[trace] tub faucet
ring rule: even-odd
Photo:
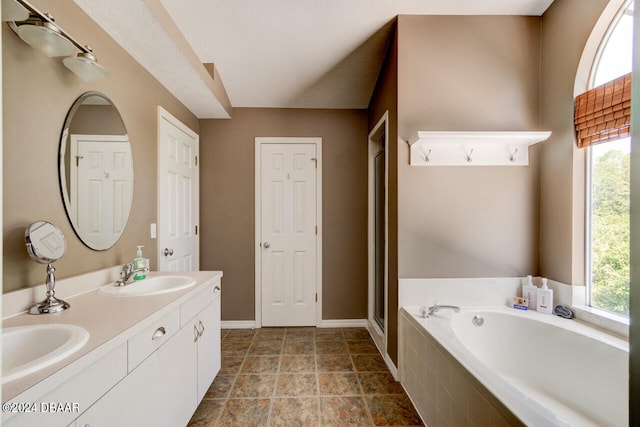
[[[132,283],[135,274],[143,272],[147,272],[150,270],[146,267],[147,266],[135,269],[134,268],[132,263],[128,263],[123,266],[120,275],[122,277],[115,282],[115,286],[124,286]]]
[[[443,309],[450,309],[457,313],[461,309],[457,306],[449,305],[439,305],[438,303],[434,303],[434,305],[430,306],[428,309],[427,317],[433,315],[439,311]]]

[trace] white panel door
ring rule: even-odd
[[[199,145],[199,139],[197,135],[164,110],[159,109],[158,146],[158,271],[197,271],[199,267],[199,237],[198,233],[199,175],[197,162]]]
[[[116,242],[123,231],[129,214],[133,188],[133,169],[130,163],[131,155],[130,143],[108,135],[71,135],[72,166],[70,172],[70,196],[73,208],[71,215],[77,226],[78,233],[83,240],[93,246],[108,248]]]
[[[262,326],[307,326],[316,324],[316,224],[316,144],[261,144],[261,211],[260,216],[262,237],[261,242]]]

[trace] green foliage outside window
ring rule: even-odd
[[[592,306],[626,316],[629,315],[630,251],[630,154],[619,150],[610,150],[593,160],[592,173],[592,216],[591,220],[592,268]]]

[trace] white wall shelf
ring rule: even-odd
[[[528,155],[528,146],[547,140],[552,133],[548,131],[473,132],[467,131],[419,131],[416,138],[409,141],[410,149],[410,165],[419,166],[527,166],[529,162]]]

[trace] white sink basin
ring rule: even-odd
[[[2,384],[12,381],[35,372],[58,362],[79,350],[89,340],[89,333],[83,328],[75,325],[55,324],[34,325],[6,328],[2,330]]]
[[[190,277],[182,276],[157,276],[155,277],[147,278],[139,281],[135,281],[129,285],[121,286],[110,285],[101,287],[99,292],[112,296],[144,296],[161,294],[186,289],[196,284],[196,280]]]

